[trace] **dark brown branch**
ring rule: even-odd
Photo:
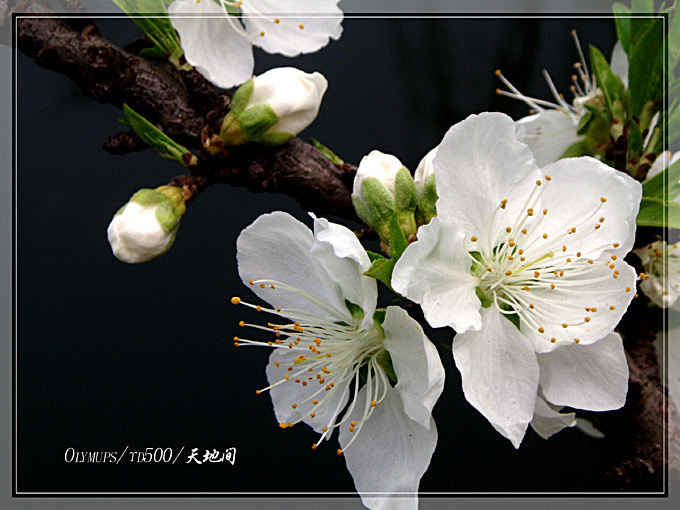
[[[82,28],[60,18],[21,18],[18,23],[18,49],[32,58],[41,66],[67,75],[78,85],[86,96],[120,107],[125,103],[155,124],[174,139],[190,148],[199,148],[204,127],[209,132],[217,130],[230,105],[230,96],[218,92],[196,71],[178,71],[169,63],[146,60],[120,48],[102,37],[93,24]],[[348,174],[332,164],[316,148],[298,139],[280,147],[270,148],[252,145],[232,150],[229,156],[213,160],[209,158],[195,171],[206,177],[209,185],[220,182],[246,187],[253,192],[266,191],[284,193],[299,199],[303,205],[321,213],[355,218],[346,179]],[[118,154],[141,149],[138,140],[127,132],[108,138],[103,147],[109,152]],[[143,41],[129,48],[143,47]]]

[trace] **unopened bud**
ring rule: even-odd
[[[433,161],[437,152],[436,146],[421,160],[415,172],[414,180],[417,192],[417,196],[416,221],[418,226],[429,223],[433,217],[437,216],[436,207],[436,203],[438,199],[435,180]]]

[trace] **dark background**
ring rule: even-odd
[[[139,188],[162,185],[183,169],[150,150],[123,157],[109,156],[99,148],[105,137],[119,130],[120,110],[86,99],[66,77],[38,68],[33,61],[19,55],[17,73],[17,285],[18,491],[174,491],[251,492],[355,491],[334,439],[316,451],[309,449],[317,436],[302,423],[289,431],[278,428],[268,395],[255,396],[255,389],[266,386],[265,367],[269,352],[263,349],[234,349],[231,340],[245,311],[228,303],[233,294],[248,296],[236,272],[235,242],[239,232],[261,214],[281,208],[310,224],[306,214],[292,198],[219,186],[205,192],[184,215],[174,247],[161,259],[131,267],[112,257],[105,233],[112,214]],[[492,72],[499,67],[520,90],[535,97],[550,98],[540,70],[545,67],[566,97],[576,53],[569,31],[577,27],[583,45],[592,43],[609,56],[616,38],[612,19],[362,19],[345,19],[343,37],[318,53],[290,60],[256,51],[256,74],[275,66],[293,65],[307,71],[320,70],[330,82],[318,119],[301,136],[317,138],[353,164],[374,148],[397,155],[412,171],[426,151],[438,144],[447,129],[473,112],[502,111],[516,118],[527,114],[527,106],[493,93],[500,83]],[[594,440],[571,428],[544,442],[530,430],[517,451],[463,397],[459,375],[445,346],[439,349],[447,372],[447,386],[434,411],[439,433],[438,447],[420,486],[422,491],[445,492],[540,491],[574,492],[613,490],[604,474],[616,455],[606,440]],[[154,447],[187,448],[175,465],[129,463],[129,453],[118,465],[65,463],[65,450],[122,452],[128,445],[131,451]],[[191,448],[223,450],[232,446],[237,448],[236,464],[184,464]],[[103,34],[122,45],[139,34],[131,20],[99,20]],[[450,332],[427,330],[434,343],[450,345]]]

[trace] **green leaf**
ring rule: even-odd
[[[364,275],[374,278],[382,282],[391,289],[391,278],[395,263],[394,259],[388,259],[384,258],[382,259],[373,261],[373,262],[369,270],[364,273]]]
[[[161,155],[169,158],[184,166],[189,166],[197,164],[197,157],[184,147],[174,141],[146,119],[137,113],[126,104],[123,104],[123,110],[131,127],[142,140],[152,147],[159,151]]]
[[[590,59],[592,68],[599,86],[603,93],[609,114],[611,118],[616,118],[615,113],[620,109],[616,101],[625,101],[625,90],[621,79],[613,73],[608,62],[599,50],[591,44],[590,49]]]
[[[632,112],[634,116],[638,116],[646,102],[660,99],[662,91],[660,74],[662,69],[661,63],[663,46],[663,19],[656,18],[645,24],[636,36],[632,36],[629,57],[629,84]]]
[[[660,199],[664,201],[671,201],[680,195],[680,160],[678,160],[657,175],[643,182],[643,197]],[[664,157],[662,155],[658,157]]]
[[[401,256],[408,246],[408,242],[406,238],[399,222],[398,215],[394,213],[389,225],[389,243],[391,256],[395,263]]]
[[[631,11],[629,7],[621,3],[618,2],[613,5],[613,11],[615,16],[615,20],[617,35],[623,47],[624,51],[628,54],[630,45],[630,17],[628,17]]]
[[[371,262],[373,262],[377,260],[384,260],[387,258],[382,255],[368,250],[367,249],[367,253]]]
[[[627,161],[630,163],[634,161],[638,161],[642,153],[644,141],[639,127],[636,121],[632,120],[629,125],[627,151]]]
[[[643,196],[640,206],[640,210],[637,219],[637,226],[643,226],[680,228],[680,204],[673,202],[667,202],[661,199]]]
[[[185,68],[189,65],[180,65],[180,58],[184,55],[179,38],[168,16],[165,2],[161,0],[113,0],[116,5],[121,8],[155,45],[178,68]]]
[[[317,140],[312,138],[310,141],[312,145],[324,155],[333,165],[340,166],[344,165],[344,161],[328,148]]]

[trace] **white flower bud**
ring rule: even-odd
[[[414,179],[417,192],[417,198],[416,221],[419,226],[428,223],[436,214],[436,203],[438,198],[436,188],[433,162],[437,152],[437,146],[425,155],[420,162],[415,172]]]
[[[108,240],[114,255],[120,260],[127,263],[136,263],[145,262],[159,256],[167,251],[174,241],[181,216],[185,210],[185,205],[179,188],[167,186],[162,186],[155,190],[149,189],[141,189],[131,197],[130,201],[115,214],[107,230]]]
[[[276,145],[287,142],[312,123],[318,113],[323,96],[327,88],[327,81],[323,75],[317,72],[310,74],[291,67],[273,69],[248,81],[238,89],[234,96],[230,113],[226,116],[220,132],[221,136],[227,145],[240,145],[247,142],[256,142],[268,145]]]
[[[361,160],[353,184],[352,200],[358,216],[368,225],[376,231],[383,240],[387,242],[389,238],[389,224],[394,214],[398,213],[398,220],[404,233],[407,238],[416,231],[414,215],[416,204],[416,189],[411,175],[397,157],[374,150]]]

